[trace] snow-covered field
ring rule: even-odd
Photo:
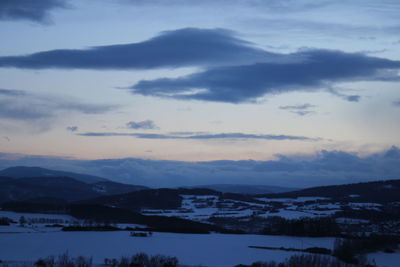
[[[0,210],[0,217],[7,217],[13,220],[18,222],[21,216],[24,216],[26,220],[31,219],[44,219],[65,221],[69,222],[70,221],[77,220],[71,216],[62,214],[52,214],[32,213],[19,213],[10,211],[6,211]]]
[[[148,209],[142,210],[142,214],[148,214],[164,216],[173,216],[193,220],[206,222],[211,217],[238,217],[255,216],[264,217],[279,216],[288,219],[298,219],[302,217],[310,217],[329,216],[341,210],[341,205],[338,203],[330,203],[328,198],[318,197],[281,198],[257,198],[258,202],[250,202],[227,199],[221,199],[217,196],[213,195],[195,196],[197,195],[180,195],[183,198],[181,208],[174,210],[160,210]],[[370,208],[372,203],[354,203],[354,209],[366,208]],[[280,208],[273,207],[279,202]],[[379,208],[377,203],[373,208]],[[320,201],[324,201],[329,203],[319,203]]]
[[[78,220],[73,217],[68,215],[54,214],[28,213],[19,213],[8,211],[4,211],[0,210],[0,217],[6,217],[13,220],[15,222],[9,226],[0,226],[0,233],[33,233],[42,232],[59,231],[61,227],[47,227],[46,225],[58,224],[63,225],[67,225],[72,223]],[[19,225],[20,217],[24,217],[25,222],[24,226]]]
[[[374,259],[378,267],[396,267],[400,266],[400,251],[395,252],[397,253],[390,254],[382,252],[378,252],[369,254],[368,257],[370,259]]]
[[[41,257],[60,254],[68,251],[71,256],[81,255],[93,258],[95,263],[102,263],[105,258],[118,258],[122,256],[129,256],[139,252],[144,252],[150,254],[160,254],[178,257],[181,263],[194,266],[223,267],[231,267],[241,263],[248,264],[257,261],[281,261],[298,252],[291,252],[250,248],[247,246],[261,246],[295,248],[323,247],[332,249],[335,238],[306,238],[282,236],[240,235],[211,234],[209,235],[157,233],[150,237],[131,237],[127,231],[109,232],[62,232],[60,227],[45,227],[50,222],[67,225],[76,221],[73,217],[66,215],[19,213],[4,211],[0,211],[0,217],[8,217],[18,222],[22,215],[29,222],[23,227],[16,223],[9,226],[0,226],[0,260],[11,261],[33,261]],[[257,216],[281,216],[287,218],[294,218],[329,215],[341,209],[340,203],[318,203],[319,199],[306,198],[302,199],[286,199],[282,202],[283,208],[277,209],[273,212],[268,211],[273,205],[270,199],[264,199],[265,203],[254,203],[235,200],[227,200],[221,201],[215,196],[193,196],[185,195],[184,199],[180,210],[147,210],[147,212],[166,216],[177,216],[201,221],[206,220],[211,216],[237,217],[257,214]],[[379,267],[398,267],[400,262],[400,251],[393,254],[388,254],[380,252],[370,254],[369,258],[374,259]],[[374,203],[352,203],[352,208],[379,209],[381,205]],[[338,222],[367,223],[369,221],[345,218],[338,218]],[[120,224],[119,227],[141,227],[138,225]]]
[[[273,260],[280,261],[296,253],[282,251],[248,248],[248,246],[262,246],[304,248],[316,246],[331,248],[334,238],[301,238],[281,236],[237,235],[211,234],[207,235],[160,233],[154,233],[152,237],[130,237],[129,232],[122,231],[118,232],[58,232],[36,233],[0,234],[0,260],[27,261],[51,255],[57,255],[67,251],[73,256],[81,255],[92,256],[95,263],[102,263],[105,258],[117,258],[121,256],[128,256],[140,252],[145,252],[149,254],[161,254],[178,257],[181,263],[191,265],[199,265],[221,267],[231,267],[239,263],[248,264],[260,260]]]
[[[335,238],[312,238],[281,236],[217,234],[195,234],[154,233],[151,237],[131,237],[128,231],[108,232],[63,232],[57,227],[47,227],[36,225],[23,227],[14,224],[10,226],[0,226],[0,260],[9,261],[33,261],[41,257],[60,254],[68,251],[71,256],[81,255],[93,258],[95,263],[102,263],[105,258],[118,258],[122,256],[129,256],[139,252],[144,252],[150,254],[160,254],[178,257],[181,263],[196,266],[201,265],[211,267],[231,267],[240,263],[247,264],[257,261],[267,261],[271,260],[280,261],[297,253],[275,250],[267,250],[251,248],[247,246],[261,246],[295,248],[303,249],[311,247],[322,247],[332,249]],[[379,267],[398,267],[400,260],[400,252],[393,254],[379,252],[368,255],[370,259],[375,259]]]

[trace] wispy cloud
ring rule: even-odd
[[[316,107],[317,106],[307,103],[306,104],[296,105],[281,106],[278,108],[285,110],[307,110],[307,109]]]
[[[315,8],[323,7],[331,4],[333,2],[329,0],[321,0],[317,2],[313,1],[305,0],[299,0],[295,1],[289,0],[249,0],[243,1],[221,0],[204,0],[200,1],[196,0],[171,0],[167,1],[159,0],[120,0],[120,3],[129,4],[139,6],[149,5],[158,7],[163,6],[178,6],[181,8],[186,6],[195,7],[223,7],[228,8],[233,6],[236,7],[249,7],[257,9],[276,11],[283,12],[300,12],[303,10],[309,10]]]
[[[25,92],[21,90],[16,90],[4,89],[0,88],[0,96],[9,96],[13,97],[26,95],[25,94]]]
[[[158,129],[157,125],[151,120],[147,120],[143,121],[138,121],[140,122],[131,121],[126,124],[127,128],[134,129],[150,130],[151,129]]]
[[[230,133],[208,134],[201,133],[199,134],[191,134],[191,131],[186,135],[182,133],[178,134],[166,134],[144,133],[132,133],[110,132],[87,132],[85,133],[79,133],[76,135],[91,137],[99,137],[122,136],[129,136],[138,138],[143,139],[170,139],[193,140],[204,140],[219,139],[242,140],[250,139],[271,140],[288,140],[311,141],[317,141],[322,140],[319,138],[313,138],[301,136],[284,135],[280,135],[262,134],[263,135],[240,133]]]
[[[281,106],[278,109],[287,110],[292,113],[296,114],[300,116],[304,116],[317,113],[314,111],[309,109],[316,107],[315,105],[310,104],[306,103],[306,104],[297,105]]]
[[[70,126],[66,127],[66,130],[71,132],[75,132],[78,131],[78,127],[76,126]]]
[[[338,90],[332,87],[327,87],[327,89],[326,90],[331,93],[331,94],[349,102],[359,102],[361,100],[361,96],[359,95],[347,95],[342,93]],[[396,77],[392,77],[395,79],[396,79]],[[385,79],[384,77],[383,79]],[[341,90],[343,90],[342,88]]]
[[[0,20],[28,20],[36,22],[45,23],[49,22],[49,14],[51,10],[59,8],[65,8],[67,5],[67,0],[0,0]]]
[[[72,112],[76,112],[86,114],[102,114],[108,112],[117,108],[118,107],[114,105],[92,104],[80,102],[75,99],[69,99],[64,97],[47,95],[33,94],[20,90],[0,89],[0,118],[12,120],[33,121],[47,119],[57,117],[59,113]]]

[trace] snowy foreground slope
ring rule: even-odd
[[[311,247],[320,247],[332,249],[335,238],[318,238],[283,236],[249,235],[219,234],[191,234],[155,233],[150,237],[131,237],[128,231],[100,232],[62,232],[60,227],[46,227],[42,224],[36,223],[22,227],[16,224],[0,227],[0,260],[9,261],[34,261],[41,257],[60,254],[68,251],[71,256],[83,256],[92,257],[95,263],[102,263],[105,258],[118,258],[122,256],[128,256],[141,252],[149,254],[160,254],[177,257],[182,264],[196,266],[232,267],[238,264],[249,264],[256,261],[281,261],[298,252],[291,252],[276,250],[269,250],[249,248],[249,246],[257,246],[280,247],[304,249]],[[17,221],[22,215],[27,220],[43,218],[71,223],[75,218],[65,215],[19,213],[0,211],[0,216],[7,216]],[[389,254],[379,252],[368,255],[371,259],[375,259],[379,267],[397,267],[400,260],[400,252]]]
[[[335,238],[305,238],[282,236],[243,235],[221,234],[188,234],[154,233],[152,237],[143,238],[130,236],[125,230],[118,232],[56,232],[36,233],[0,234],[0,259],[10,261],[33,261],[41,257],[60,254],[67,251],[72,256],[82,255],[92,257],[95,263],[102,263],[105,258],[118,258],[122,256],[129,256],[139,252],[144,252],[150,254],[160,254],[178,257],[182,264],[196,266],[200,265],[211,267],[232,267],[240,263],[249,264],[255,261],[265,261],[270,260],[281,261],[297,252],[276,251],[250,248],[247,246],[262,246],[281,247],[304,248],[317,246],[331,249]],[[369,256],[375,259],[379,267],[398,267],[400,260],[400,253],[391,254],[375,253]]]
[[[335,238],[301,238],[293,236],[343,236],[350,237],[367,233],[396,236],[400,235],[400,183],[392,182],[357,184],[338,187],[311,188],[297,192],[269,195],[249,195],[225,194],[207,189],[160,189],[136,191],[125,194],[98,197],[77,202],[66,202],[57,209],[45,202],[5,202],[2,207],[5,211],[0,210],[0,216],[15,221],[8,225],[0,226],[0,260],[9,261],[34,261],[41,257],[60,254],[68,251],[71,256],[80,256],[93,257],[95,263],[102,263],[105,258],[117,258],[141,252],[177,257],[182,264],[194,266],[213,266],[220,267],[251,263],[257,261],[282,261],[298,252],[252,248],[248,246],[306,249],[312,247],[319,247],[332,249]],[[71,231],[70,227],[98,225],[107,223],[121,228],[146,226],[156,234],[149,237],[131,237],[128,231],[98,232],[83,232],[89,229],[81,229],[77,232],[66,232],[61,230],[63,226],[71,226],[62,230]],[[375,259],[378,267],[400,267],[400,251],[391,254],[378,252],[367,255],[371,259]],[[69,215],[15,213],[10,210],[68,213]],[[212,234],[177,234],[156,232],[182,230],[183,226],[187,233],[202,233],[213,232]],[[289,231],[295,223],[300,226],[301,233]],[[228,234],[218,234],[214,232],[245,233],[240,235]],[[24,227],[20,226],[21,216],[25,217]],[[392,252],[386,247],[382,246],[379,251]],[[331,222],[338,227],[330,231]],[[317,235],[315,229],[324,229]],[[252,234],[277,234],[273,236]]]
[[[58,232],[36,233],[0,234],[0,259],[9,260],[27,261],[50,255],[57,255],[67,251],[73,256],[83,255],[92,256],[95,263],[102,263],[105,258],[117,258],[123,256],[128,256],[140,252],[145,252],[149,254],[160,254],[178,257],[181,263],[189,265],[202,265],[210,267],[232,267],[238,263],[248,264],[260,260],[272,260],[281,261],[295,252],[275,251],[250,248],[247,246],[265,246],[302,248],[317,246],[331,248],[333,243],[333,238],[301,238],[281,236],[202,234],[188,234],[154,233],[152,237],[143,238],[130,236],[125,230],[118,232]]]

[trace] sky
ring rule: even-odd
[[[396,0],[350,0],[346,1],[312,0],[168,0],[83,0],[1,0],[0,9],[0,166],[24,163],[26,159],[41,158],[36,164],[48,166],[52,159],[65,160],[64,168],[71,168],[71,162],[132,159],[147,160],[151,163],[169,161],[179,164],[205,164],[212,161],[281,163],[283,158],[320,160],[327,155],[349,155],[366,162],[372,157],[383,157],[400,146],[400,16],[400,2]],[[377,177],[385,178],[383,173],[377,172]],[[373,179],[361,174],[360,178]],[[95,174],[104,174],[96,169]]]

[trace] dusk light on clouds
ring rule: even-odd
[[[40,1],[4,0],[0,2],[0,32],[2,36],[0,55],[0,137],[1,158],[47,157],[60,159],[89,160],[133,158],[140,159],[186,161],[240,160],[279,161],[283,156],[312,158],[325,153],[346,153],[364,159],[400,147],[400,90],[400,2],[395,0],[311,1],[261,1],[257,0],[243,1],[185,1],[179,0],[161,1],[118,0],[112,1],[44,0]]]

